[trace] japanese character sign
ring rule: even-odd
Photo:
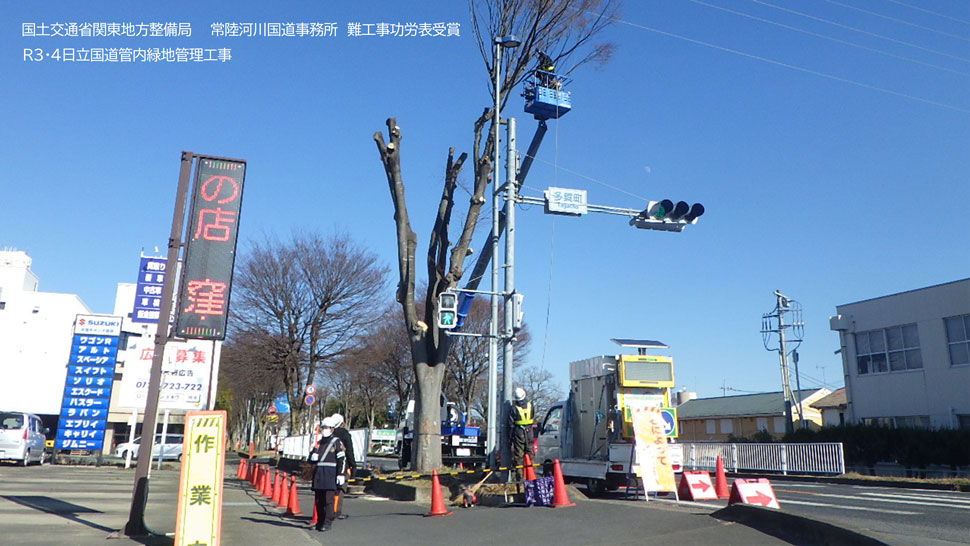
[[[177,307],[176,335],[186,338],[203,339],[224,339],[236,245],[246,162],[200,157],[197,163],[186,240],[186,250]]]
[[[175,541],[175,546],[191,546],[196,545],[217,546],[220,542],[225,440],[226,411],[200,411],[186,413],[184,446],[177,507]]]

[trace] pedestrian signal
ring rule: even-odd
[[[437,315],[439,328],[452,329],[457,326],[457,308],[458,298],[456,293],[447,291],[438,294],[438,311]]]

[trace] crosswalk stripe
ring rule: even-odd
[[[923,513],[919,512],[889,510],[877,508],[839,505],[835,504],[790,500],[786,499],[782,499],[778,501],[782,506],[789,504],[836,508],[842,510],[847,510],[866,511],[877,512],[886,514],[907,515],[919,515]]]

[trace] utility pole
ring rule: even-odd
[[[799,304],[776,290],[774,294],[776,298],[776,307],[771,312],[764,314],[762,318],[763,322],[762,332],[765,343],[765,348],[770,351],[777,351],[779,355],[780,367],[786,418],[786,435],[794,432],[792,408],[794,396],[790,387],[790,374],[788,364],[788,342],[796,343],[792,351],[800,344],[803,325],[800,318],[802,312]],[[768,337],[775,333],[778,337],[778,349],[768,346]],[[801,394],[799,389],[799,400],[794,401],[800,422],[804,423],[800,401]],[[784,315],[789,312],[795,314],[795,320],[790,324],[785,324]],[[786,339],[786,328],[792,328],[794,337],[790,340]]]
[[[504,297],[503,368],[503,417],[501,422],[504,430],[509,420],[514,382],[514,338],[513,296],[515,292],[514,276],[515,211],[516,175],[515,118],[508,118],[506,122],[507,136],[507,159],[505,183],[505,270]],[[503,461],[510,461],[509,466],[519,463],[511,461],[510,437],[506,434],[502,447]]]

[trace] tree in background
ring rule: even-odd
[[[301,233],[284,242],[267,237],[261,242],[256,242],[238,264],[233,295],[231,341],[249,344],[248,338],[261,345],[260,362],[251,364],[271,370],[277,375],[290,404],[290,431],[297,431],[310,415],[303,401],[305,387],[315,383],[323,369],[351,350],[369,323],[380,310],[374,296],[384,292],[387,269],[379,265],[375,255],[356,245],[348,235],[339,233],[328,238],[315,234]],[[277,388],[277,382],[262,388]]]
[[[257,331],[246,334],[236,335],[227,340],[223,346],[221,356],[217,400],[217,409],[226,409],[228,420],[227,427],[230,440],[245,445],[251,440],[262,446],[267,436],[262,420],[266,415],[276,393],[283,389],[282,376],[279,370],[272,365],[274,358],[267,350],[274,345],[266,341],[264,332]]]
[[[425,271],[429,288],[422,303],[415,299],[417,236],[412,229],[407,209],[401,162],[402,131],[394,117],[387,119],[388,142],[380,130],[373,135],[385,172],[393,205],[398,251],[398,282],[395,300],[401,305],[410,345],[415,381],[416,438],[414,463],[417,470],[428,471],[441,466],[439,398],[452,340],[436,326],[437,298],[442,292],[457,288],[462,277],[470,243],[485,200],[485,190],[495,166],[490,163],[495,148],[492,109],[487,107],[474,124],[472,161],[474,172],[471,196],[456,240],[451,240],[449,231],[454,207],[454,194],[467,154],[463,153],[456,157],[454,148],[449,148],[444,171],[443,186],[427,250]],[[474,32],[486,67],[488,84],[494,98],[492,43],[494,38],[515,33],[523,42],[504,57],[499,71],[503,89],[510,89],[525,78],[540,50],[550,55],[564,74],[585,62],[606,60],[613,48],[607,45],[593,46],[589,43],[610,21],[617,4],[611,0],[470,0],[470,8]],[[509,95],[505,95],[499,109],[505,104]]]
[[[528,400],[532,401],[534,418],[537,423],[541,422],[549,408],[557,402],[565,398],[564,392],[559,384],[554,379],[552,372],[545,368],[540,368],[533,365],[521,368],[517,368],[515,373],[516,383],[524,389]]]

